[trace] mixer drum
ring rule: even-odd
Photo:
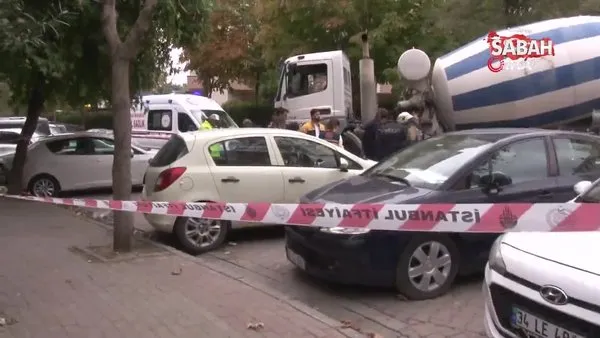
[[[600,16],[580,16],[575,17],[549,20],[497,32],[501,36],[510,36],[514,34],[523,34],[533,39],[550,38],[554,44],[555,56],[547,56],[530,60],[526,62],[507,63],[500,72],[492,72],[488,67],[488,61],[491,55],[485,36],[437,59],[432,70],[432,84],[439,121],[450,130],[486,127],[544,127],[577,120],[591,116],[592,110],[600,108]]]

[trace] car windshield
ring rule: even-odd
[[[363,176],[374,177],[382,177],[408,183],[413,186],[435,190],[466,163],[487,149],[495,142],[507,135],[484,135],[445,135],[425,140],[392,155],[365,172]]]
[[[211,115],[216,114],[219,118],[218,124],[217,128],[238,128],[238,126],[233,120],[226,112],[219,110],[210,110],[204,109],[206,110],[191,110],[192,114],[200,124],[205,120]]]

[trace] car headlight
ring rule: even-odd
[[[504,275],[507,271],[505,263],[503,259],[501,250],[502,244],[502,240],[503,236],[499,236],[494,242],[490,251],[488,262],[490,268],[499,274]]]
[[[321,232],[336,234],[353,235],[357,235],[369,233],[371,231],[370,229],[362,228],[354,228],[332,227],[325,227],[320,229]]]

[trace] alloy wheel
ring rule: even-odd
[[[51,179],[47,178],[38,178],[34,183],[32,188],[32,192],[34,196],[41,197],[49,197],[54,196],[56,192],[56,188],[55,184]]]
[[[221,221],[208,219],[194,218],[187,218],[185,225],[185,236],[188,240],[191,243],[198,247],[206,247],[212,245],[217,241],[222,230],[222,226]]]
[[[412,285],[419,290],[425,292],[430,292],[435,290],[444,285],[448,281],[452,266],[452,257],[447,247],[442,243],[435,241],[430,241],[423,243],[415,249],[409,260],[408,269],[408,276]]]

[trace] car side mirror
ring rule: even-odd
[[[574,191],[577,195],[581,195],[582,194],[587,190],[588,190],[592,183],[591,181],[581,181],[574,185]]]
[[[345,172],[349,171],[348,170],[349,165],[348,161],[344,158],[340,158],[339,163],[339,167],[340,171]]]

